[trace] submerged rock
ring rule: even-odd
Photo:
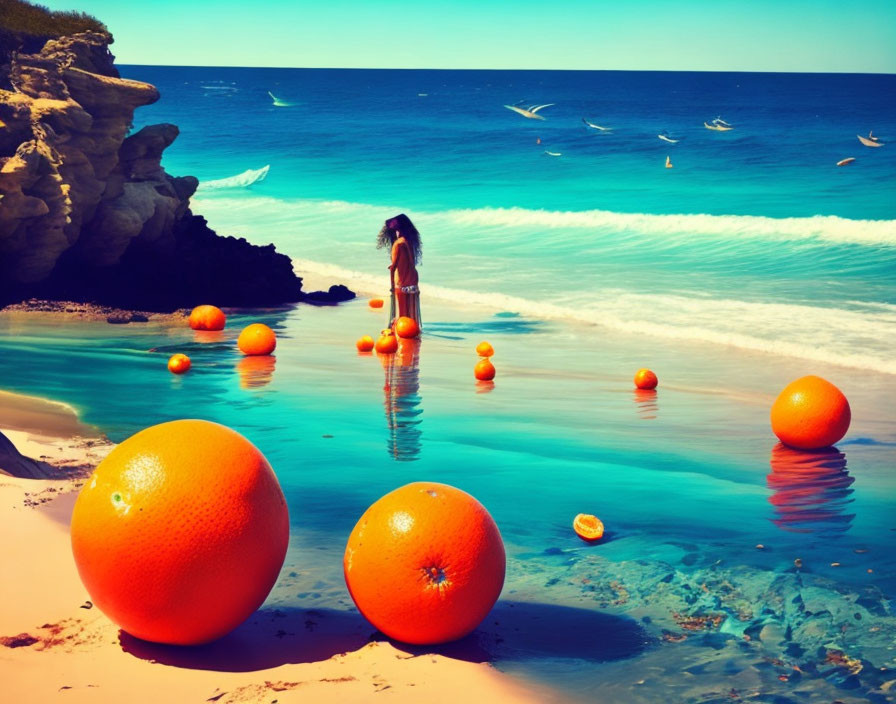
[[[39,53],[14,55],[0,82],[12,90],[0,89],[0,305],[34,296],[57,300],[88,301],[149,310],[171,310],[213,300],[218,305],[272,305],[301,299],[301,278],[295,276],[289,258],[274,251],[273,246],[259,247],[240,239],[217,236],[201,217],[191,214],[188,203],[199,183],[193,176],[170,177],[161,166],[162,152],[178,137],[178,127],[170,124],[150,125],[128,136],[135,109],[160,98],[154,85],[120,78],[108,48],[112,36],[101,32],[87,32],[47,41]]]

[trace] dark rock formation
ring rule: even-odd
[[[344,285],[331,285],[327,291],[314,291],[307,293],[303,293],[302,300],[307,303],[317,305],[332,305],[354,299],[356,294]]]
[[[170,177],[160,165],[162,153],[179,134],[176,125],[150,125],[127,137],[136,108],[156,101],[160,95],[153,85],[120,78],[108,48],[112,37],[105,33],[87,32],[46,42],[39,54],[14,55],[5,81],[13,90],[0,90],[0,306],[29,297],[94,302],[150,310],[170,310],[206,302],[222,306],[278,304],[302,299],[301,279],[295,276],[289,258],[275,252],[273,246],[257,247],[241,239],[218,236],[187,206],[199,182],[193,177]]]
[[[0,475],[5,474],[16,477],[27,478],[44,478],[48,476],[46,465],[21,455],[9,439],[0,432]]]

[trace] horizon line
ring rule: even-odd
[[[870,71],[772,71],[768,70],[720,69],[598,69],[576,68],[461,68],[439,67],[365,67],[343,66],[251,66],[220,64],[169,64],[118,62],[116,58],[115,65],[120,66],[164,67],[177,68],[218,68],[263,69],[323,70],[384,71],[507,71],[580,72],[628,72],[661,73],[717,73],[807,75],[859,75],[896,76],[896,72]]]

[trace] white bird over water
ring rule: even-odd
[[[523,107],[518,103],[514,105],[505,105],[503,106],[527,118],[532,119],[545,120],[545,118],[537,113],[544,108],[556,105],[552,103],[539,105],[534,104],[527,107]]]
[[[582,122],[587,126],[594,129],[601,131],[612,131],[612,128],[608,127],[601,126],[590,122],[583,118],[582,117]]]

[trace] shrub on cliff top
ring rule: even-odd
[[[44,6],[29,3],[22,0],[0,0],[0,27],[13,33],[48,38],[54,38],[87,31],[109,32],[104,24],[86,13],[73,11],[53,11]]]

